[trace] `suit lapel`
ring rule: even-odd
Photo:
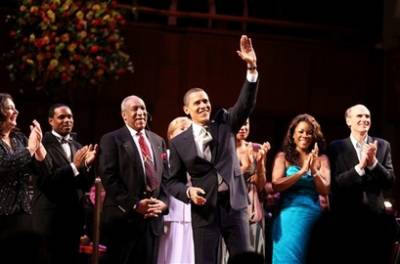
[[[212,154],[211,158],[211,162],[214,163],[217,151],[217,145],[218,147],[217,140],[218,135],[217,132],[217,126],[216,126],[214,121],[212,121],[210,125],[210,133],[212,137],[212,141],[208,144],[210,144],[211,154]]]
[[[351,167],[355,164],[359,163],[359,161],[356,150],[353,145],[350,138],[349,136],[348,139],[347,137],[344,143],[345,145],[345,150],[347,153],[342,157],[349,157],[347,161],[348,161],[349,167]]]
[[[122,144],[124,148],[128,154],[132,161],[137,159],[136,158],[136,157],[140,157],[139,151],[135,144],[133,139],[129,131],[125,126],[121,131],[121,136]]]
[[[208,163],[212,162],[214,157],[213,150],[214,149],[212,145],[210,145],[212,156],[211,161],[209,161],[199,156],[196,143],[194,138],[193,131],[193,127],[191,126],[179,136],[181,136],[182,144],[181,144],[184,148],[184,152],[189,156],[186,156],[190,159],[194,159],[196,158],[203,162]],[[213,134],[212,136],[213,138],[210,144],[213,144],[214,140],[215,140]]]
[[[77,147],[74,140],[73,142],[69,143],[71,150],[71,161],[73,161],[75,154],[77,150]]]
[[[120,137],[122,142],[123,149],[124,148],[127,153],[128,156],[131,161],[134,162],[139,165],[140,171],[142,175],[141,177],[142,177],[145,183],[146,183],[146,179],[142,162],[139,152],[140,151],[137,147],[127,127],[125,126],[121,129],[120,133]]]
[[[198,153],[196,144],[193,133],[193,126],[190,126],[187,130],[182,133],[182,139],[183,143],[182,146],[184,146],[186,150],[185,152],[189,154],[194,156],[198,156]]]
[[[47,131],[47,135],[50,147],[54,149],[65,161],[66,163],[70,163],[70,161],[67,156],[60,143],[54,135],[48,132]]]

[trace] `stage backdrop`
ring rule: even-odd
[[[40,121],[47,130],[47,107],[56,101],[63,101],[70,104],[75,115],[75,127],[80,139],[83,143],[97,143],[102,134],[120,127],[123,123],[120,114],[120,102],[126,96],[134,94],[143,98],[152,117],[151,129],[165,137],[168,123],[176,116],[183,115],[182,106],[182,97],[186,90],[193,87],[202,87],[208,92],[214,110],[223,107],[229,107],[235,102],[244,79],[246,66],[236,54],[239,44],[240,33],[217,30],[179,29],[130,23],[123,30],[126,39],[127,51],[132,57],[135,70],[134,74],[125,76],[117,81],[110,81],[98,88],[79,88],[73,83],[68,93],[57,98],[50,98],[43,95],[20,95],[17,90],[18,85],[9,81],[5,67],[5,62],[1,61],[0,74],[0,90],[9,92],[15,97],[18,109],[20,110],[19,127],[27,133],[29,123],[34,117]],[[301,113],[313,114],[321,124],[327,141],[348,136],[349,131],[345,124],[344,112],[347,107],[357,103],[365,103],[372,112],[372,129],[371,134],[388,139],[391,143],[397,175],[400,175],[400,142],[399,107],[395,107],[398,91],[395,87],[396,78],[384,79],[386,69],[386,76],[393,76],[393,69],[385,67],[384,52],[367,47],[362,42],[337,40],[331,38],[311,39],[270,36],[261,32],[256,35],[250,35],[257,53],[260,78],[260,89],[256,108],[251,118],[251,140],[260,142],[268,140],[272,145],[269,162],[278,151],[290,118]],[[0,53],[9,50],[11,46],[5,29],[0,27],[1,40],[0,45]]]

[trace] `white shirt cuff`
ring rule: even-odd
[[[356,172],[361,176],[365,175],[365,170],[359,167],[361,166],[358,164],[354,167],[356,171]]]
[[[79,174],[79,172],[74,164],[74,163],[71,162],[70,165],[73,171],[74,175],[74,176],[78,176]]]
[[[257,71],[253,72],[250,72],[248,69],[247,72],[246,77],[248,82],[252,82],[253,83],[257,81],[258,77],[258,73]]]

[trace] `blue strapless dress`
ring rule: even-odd
[[[281,193],[281,209],[279,214],[274,221],[272,229],[273,249],[272,264],[290,264],[305,263],[305,261],[309,241],[313,226],[321,214],[321,210],[318,197],[312,175],[308,173],[300,178],[295,184],[285,191]],[[286,178],[298,172],[301,168],[292,165],[287,168],[286,173]]]

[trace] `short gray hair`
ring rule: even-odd
[[[124,111],[126,107],[126,103],[130,100],[136,98],[142,100],[141,98],[135,95],[131,95],[126,97],[122,100],[121,105],[121,109],[122,113]]]
[[[355,105],[354,105],[346,109],[345,114],[345,119],[346,119],[350,116],[351,112],[353,109],[354,108],[358,106],[363,107],[365,107],[369,112],[369,110],[365,105],[361,104],[357,104]]]

